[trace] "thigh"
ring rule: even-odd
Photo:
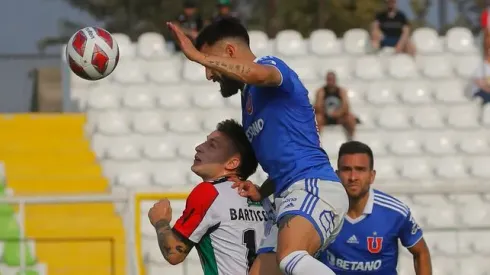
[[[343,219],[348,209],[348,199],[345,190],[341,184],[313,179],[314,180],[305,180],[301,185],[295,184],[291,191],[285,195],[281,204],[278,209],[279,234],[277,251],[279,255],[285,253],[283,250],[293,251],[300,250],[307,250],[312,255],[318,251],[326,247],[338,234],[343,224]]]
[[[265,253],[258,255],[253,264],[248,274],[251,275],[280,275],[282,274],[276,262],[276,255],[273,251],[269,253]]]

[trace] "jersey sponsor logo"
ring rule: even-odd
[[[240,221],[268,221],[268,216],[267,212],[263,210],[259,210],[243,209],[242,208],[236,209],[230,208],[229,211],[230,215],[230,219],[233,221],[237,220]]]
[[[417,234],[417,232],[421,229],[417,222],[415,220],[413,216],[411,214],[410,217],[410,222],[412,223],[412,227],[411,234],[413,235]]]
[[[249,91],[246,103],[246,110],[249,115],[251,115],[253,112],[253,103],[251,91],[250,93]]]
[[[264,127],[264,121],[263,119],[259,119],[255,121],[246,129],[246,135],[250,143],[251,142],[252,142],[254,138],[260,134]]]
[[[340,258],[336,258],[333,254],[328,251],[327,252],[327,260],[329,264],[343,270],[354,271],[362,271],[366,272],[369,271],[376,271],[380,269],[382,265],[382,260],[379,259],[374,261],[348,261]]]
[[[260,202],[255,202],[250,199],[247,199],[247,205],[250,207],[262,207],[262,203]]]
[[[373,236],[367,237],[367,247],[369,252],[375,254],[379,253],[382,249],[383,237],[378,237],[376,236],[376,232],[374,232]]]
[[[359,242],[356,236],[354,235],[352,235],[347,241],[347,243],[352,244],[359,244]]]

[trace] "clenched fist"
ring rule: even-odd
[[[169,200],[165,198],[159,201],[153,205],[153,207],[149,210],[148,215],[150,221],[153,226],[155,226],[157,222],[164,220],[168,222],[172,221],[172,209]]]

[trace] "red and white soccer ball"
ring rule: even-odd
[[[98,80],[106,77],[113,72],[117,65],[119,60],[119,49],[116,41],[109,32],[101,28],[95,27],[86,27],[76,32],[70,39],[66,48],[66,59],[71,70],[80,77],[87,80]]]

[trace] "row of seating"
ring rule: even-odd
[[[487,256],[480,256],[472,255],[474,256],[460,257],[437,257],[431,258],[432,266],[432,274],[439,275],[457,275],[461,274],[474,275],[486,275],[490,273],[490,266],[487,259]],[[398,274],[403,275],[415,275],[413,260],[413,255],[407,255],[401,258],[399,265],[399,270]]]
[[[422,132],[406,131],[398,133],[387,132],[382,134],[362,131],[357,134],[356,139],[368,143],[377,156],[436,156],[467,155],[484,156],[490,153],[490,144],[489,131],[462,132],[457,131],[433,132]],[[193,159],[195,152],[195,147],[206,140],[207,133],[203,132],[193,135],[155,135],[151,136],[131,135],[118,137],[108,136],[98,134],[93,137],[92,148],[100,159],[111,159],[125,161],[132,161],[142,159],[154,160]],[[326,130],[321,139],[324,147],[331,157],[336,157],[338,148],[345,140],[343,133],[337,131],[330,133]]]
[[[369,55],[352,58],[344,57],[316,58],[311,56],[300,58],[283,58],[288,64],[300,77],[304,81],[323,80],[327,71],[335,71],[341,81],[353,79],[372,81],[386,78],[399,79],[412,79],[420,77],[430,79],[445,79],[455,77],[467,78],[473,76],[478,67],[482,63],[480,55],[474,54],[466,56],[453,56],[445,54],[413,58],[404,54],[383,55]],[[199,83],[206,82],[205,69],[199,64],[186,60],[179,54],[169,59],[149,61],[142,59],[132,60],[122,59],[118,66],[108,79],[121,84],[146,84],[150,83],[161,84],[179,84],[183,80]],[[75,86],[85,86],[94,84],[93,82],[82,80],[73,75]]]
[[[260,31],[249,31],[251,46],[254,52],[259,53],[270,54],[274,53],[287,56],[301,56],[311,54],[320,56],[331,55],[336,55],[343,53],[354,55],[364,54],[370,50],[369,45],[370,38],[368,32],[363,29],[352,29],[347,31],[342,38],[338,38],[331,30],[325,29],[319,29],[311,33],[309,38],[305,39],[300,33],[294,30],[283,30],[278,33],[275,39],[269,39],[265,33]],[[426,28],[420,28],[413,31],[412,40],[419,52],[425,54],[439,53],[445,51],[461,54],[468,53],[472,53],[476,51],[475,40],[470,30],[460,27],[456,27],[449,30],[445,37],[440,37],[434,29]],[[137,56],[141,58],[151,59],[158,58],[165,58],[172,55],[173,49],[161,34],[155,33],[146,33],[140,36],[136,44],[131,42],[128,36],[117,33],[113,35],[119,45],[121,54],[125,58],[129,58]]]

